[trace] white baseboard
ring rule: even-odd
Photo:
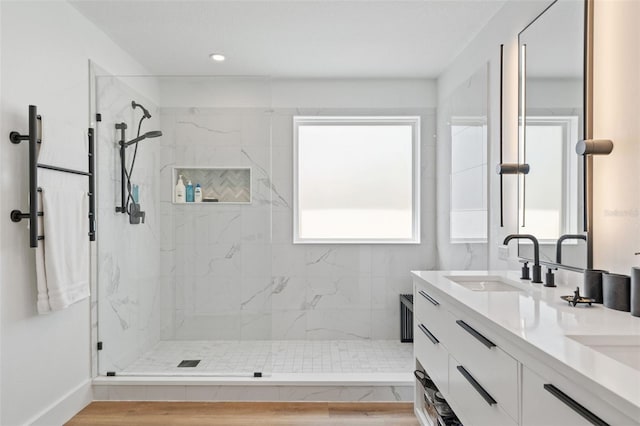
[[[92,380],[88,379],[69,392],[42,412],[33,417],[28,423],[31,425],[40,425],[44,426],[61,425],[65,423],[90,403],[93,399]]]

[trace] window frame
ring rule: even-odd
[[[421,121],[420,116],[410,115],[412,116],[293,116],[293,123],[293,224],[293,244],[420,244],[421,240],[420,229],[420,181],[421,177],[420,168],[420,152],[421,144],[420,133]],[[411,238],[300,238],[299,209],[299,128],[306,125],[320,126],[318,125],[348,126],[367,125],[371,126],[380,125],[410,125],[412,129],[412,157],[411,161],[412,167],[412,233]]]

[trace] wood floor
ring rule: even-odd
[[[411,403],[348,403],[332,402],[328,403],[282,402],[126,402],[106,401],[104,402],[93,402],[66,424],[71,426],[82,425],[255,425],[263,426],[276,425],[328,426],[345,425],[349,426],[360,425],[380,425],[391,426],[418,425]]]

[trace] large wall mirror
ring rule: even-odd
[[[586,185],[584,159],[575,152],[575,144],[587,136],[586,104],[586,55],[587,8],[586,1],[568,0],[556,0],[537,18],[519,34],[519,162],[530,164],[530,173],[519,176],[519,233],[533,234],[540,241],[540,260],[549,264],[560,264],[568,268],[583,269],[591,266],[585,203]],[[519,257],[533,260],[533,246],[527,241],[519,240]]]

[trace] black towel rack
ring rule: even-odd
[[[10,132],[10,141],[16,145],[27,139],[29,143],[29,213],[24,213],[19,210],[13,210],[10,215],[12,222],[19,222],[23,219],[29,219],[30,239],[30,247],[38,247],[38,240],[43,240],[44,236],[38,236],[38,216],[44,216],[43,212],[37,210],[38,206],[37,193],[41,191],[37,181],[37,168],[41,168],[61,172],[85,176],[89,177],[89,211],[88,215],[89,223],[89,241],[95,241],[96,230],[95,225],[95,161],[94,157],[95,141],[93,128],[88,128],[88,172],[37,163],[37,144],[41,143],[41,116],[37,114],[37,106],[29,105],[29,134],[23,135],[15,131]]]

